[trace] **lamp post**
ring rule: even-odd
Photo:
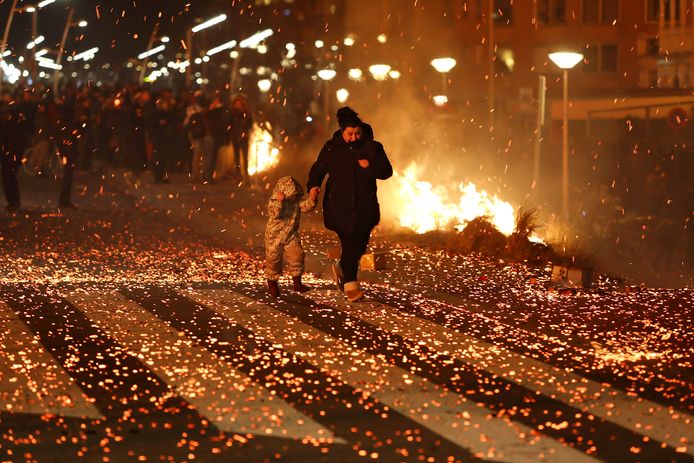
[[[65,46],[70,28],[75,26],[83,28],[87,26],[87,21],[83,20],[76,22],[72,21],[75,11],[74,7],[70,7],[68,14],[57,56],[56,61],[56,68],[54,74],[53,90],[55,99],[57,99],[59,87],[61,63],[64,52]]]
[[[346,88],[341,88],[336,91],[336,98],[337,100],[340,104],[344,104],[348,101],[350,93],[349,92]]]
[[[163,43],[167,43],[171,40],[166,36],[158,37],[157,35],[160,23],[156,22],[154,27],[149,39],[147,47],[147,51],[152,50],[155,40],[159,39]],[[139,76],[139,82],[141,85],[144,81],[147,65],[148,67],[149,57],[152,55],[147,54],[143,59]]]
[[[374,79],[378,82],[378,92],[377,99],[381,99],[381,83],[388,78],[388,74],[391,70],[391,66],[386,64],[376,64],[369,66],[369,71]]]
[[[6,46],[13,17],[16,7],[18,0],[13,0],[7,20],[3,37],[2,44],[0,44],[0,60],[4,60]],[[0,88],[2,87],[3,71],[1,66],[0,69]]]
[[[442,57],[440,58],[433,59],[430,63],[434,68],[437,72],[441,73],[443,81],[443,95],[448,95],[448,84],[447,73],[450,72],[457,63],[455,59],[448,57]]]
[[[322,69],[317,72],[319,78],[324,81],[323,99],[324,101],[323,108],[323,112],[326,119],[330,120],[329,105],[329,83],[336,75],[336,71],[332,69]]]
[[[219,24],[227,19],[227,14],[221,14],[196,25],[192,28],[187,30],[186,37],[186,51],[188,66],[185,68],[186,72],[185,77],[186,83],[186,87],[190,87],[192,80],[192,66],[193,62],[192,58],[193,46],[192,38],[194,34],[212,26]]]
[[[572,52],[555,52],[548,55],[551,61],[555,63],[559,68],[563,70],[563,111],[562,134],[562,216],[565,222],[569,222],[569,180],[568,137],[568,71],[576,66],[583,58],[583,54]]]

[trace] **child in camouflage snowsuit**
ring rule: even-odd
[[[278,182],[274,189],[268,204],[268,213],[269,217],[265,232],[266,273],[269,291],[273,297],[278,297],[280,293],[278,285],[278,280],[282,273],[282,264],[283,256],[285,257],[287,270],[293,278],[293,287],[295,291],[305,292],[310,289],[300,281],[304,270],[304,253],[299,235],[300,217],[301,212],[307,212],[313,210],[317,203],[317,193],[302,201],[303,190],[298,181],[291,177],[283,177]]]

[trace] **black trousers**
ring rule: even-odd
[[[2,185],[4,194],[9,206],[16,207],[20,206],[20,199],[19,188],[17,178],[17,172],[19,167],[19,163],[15,156],[8,153],[0,153],[0,167],[2,179]]]
[[[357,281],[357,274],[359,261],[361,257],[365,252],[367,248],[372,228],[357,227],[353,233],[345,233],[337,232],[341,243],[341,250],[340,265],[343,272],[345,282]]]

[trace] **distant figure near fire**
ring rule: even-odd
[[[338,289],[345,292],[349,301],[355,302],[365,297],[357,278],[358,264],[367,247],[372,229],[379,223],[380,219],[376,180],[385,180],[392,176],[393,170],[381,143],[374,140],[371,127],[363,122],[351,108],[343,107],[336,112],[340,129],[334,133],[332,138],[326,142],[310,170],[307,188],[311,194],[318,194],[323,181],[327,174],[323,206],[324,223],[327,228],[337,233],[341,243],[341,256],[338,262],[334,263],[332,268]]]

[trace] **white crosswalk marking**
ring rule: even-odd
[[[625,393],[572,373],[449,329],[424,319],[401,312],[391,307],[378,303],[348,304],[341,296],[336,298],[334,294],[313,292],[313,298],[318,302],[340,307],[343,311],[388,331],[425,345],[429,348],[453,357],[545,395],[562,401],[572,406],[637,433],[667,444],[674,448],[685,449],[692,455],[692,450],[689,446],[693,421],[690,415],[641,398],[629,396]]]
[[[84,313],[103,331],[141,360],[182,397],[197,408],[198,412],[223,431],[237,433],[248,433],[295,439],[305,439],[317,442],[338,442],[331,432],[252,381],[247,375],[233,368],[218,356],[193,342],[137,304],[114,292],[94,294],[75,293],[66,298]]]
[[[328,374],[336,377],[366,395],[371,396],[421,425],[430,429],[459,446],[468,449],[479,457],[510,462],[536,462],[544,458],[556,461],[591,462],[595,460],[579,451],[565,446],[554,440],[540,435],[524,425],[492,416],[488,410],[473,403],[462,396],[448,391],[424,379],[392,365],[386,361],[355,348],[329,335],[250,298],[224,290],[187,290],[180,293],[216,311],[250,330],[255,334],[312,363]]]
[[[0,401],[3,411],[41,415],[46,414],[93,419],[103,418],[101,414],[85,395],[72,378],[43,347],[40,341],[6,304],[0,300],[0,348],[3,352],[0,356]]]

